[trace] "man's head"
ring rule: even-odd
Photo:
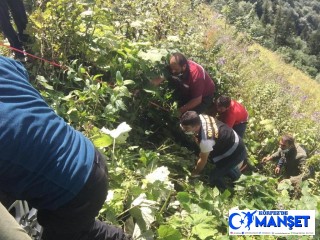
[[[200,129],[201,125],[201,121],[199,115],[194,111],[187,111],[181,116],[180,121],[180,126],[181,128],[186,134],[191,135],[198,133]]]
[[[183,54],[176,52],[178,53],[173,53],[170,58],[170,62],[169,66],[172,74],[175,76],[179,76],[185,73],[187,69],[188,63],[186,58]]]
[[[286,135],[281,136],[279,143],[279,146],[283,151],[291,149],[294,145],[294,138],[290,135],[286,134]]]
[[[231,102],[231,98],[227,96],[223,95],[221,95],[216,101],[216,106],[217,110],[219,113],[223,113],[223,112],[227,111],[230,106]]]

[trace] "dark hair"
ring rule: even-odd
[[[181,67],[188,64],[187,59],[184,55],[178,52],[174,53],[173,53],[170,58],[170,59],[174,58],[177,64],[178,63]]]
[[[230,107],[231,102],[231,98],[227,96],[223,95],[221,95],[216,101],[217,106],[219,107],[223,107],[227,108]]]
[[[196,126],[201,124],[201,121],[199,115],[194,111],[187,111],[181,116],[180,120],[180,124],[184,126]]]
[[[294,138],[290,135],[288,134],[284,134],[286,135],[282,135],[281,138],[282,141],[289,144],[291,146],[293,146],[295,142]]]

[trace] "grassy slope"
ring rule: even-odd
[[[208,49],[220,45],[215,64],[219,70],[215,80],[221,80],[220,93],[226,92],[234,98],[242,101],[249,111],[250,115],[250,119],[247,134],[247,143],[255,159],[259,161],[263,155],[265,155],[276,148],[279,135],[286,133],[293,134],[297,141],[305,145],[312,154],[319,150],[320,122],[320,84],[299,70],[288,64],[283,61],[280,56],[253,42],[247,35],[237,32],[232,26],[226,26],[221,18],[217,18],[212,24],[207,35],[206,48]],[[263,126],[262,121],[269,119],[271,124],[266,123]]]
[[[257,44],[255,44],[251,47],[260,51],[260,59],[269,65],[272,70],[278,75],[283,76],[291,85],[298,86],[316,102],[319,103],[320,101],[320,84],[301,71],[291,65],[284,63],[280,56],[273,52]]]

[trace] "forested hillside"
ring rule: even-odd
[[[301,11],[306,19],[304,29],[300,24],[302,17],[297,17],[296,35],[285,35],[284,29],[275,31],[276,21],[271,17],[263,23],[265,5],[270,4],[270,14],[287,16],[287,11],[298,10],[297,4],[304,1],[282,1],[281,15],[277,1],[259,1],[255,4],[249,1],[212,1],[210,5],[204,1],[146,0],[60,0],[41,2],[26,0],[29,19],[28,32],[32,39],[27,48],[29,52],[45,61],[30,56],[25,64],[32,82],[53,109],[72,126],[89,137],[106,156],[109,170],[110,186],[108,197],[99,218],[123,228],[136,239],[163,239],[167,240],[190,239],[249,239],[253,238],[228,236],[228,212],[231,208],[248,209],[288,209],[316,210],[316,236],[299,236],[299,239],[319,239],[320,231],[320,85],[307,75],[291,65],[286,64],[281,56],[259,45],[255,40],[272,49],[289,53],[298,53],[298,49],[291,47],[300,42],[300,52],[304,57],[319,60],[319,52],[313,51],[311,38],[316,35],[318,25],[312,21],[318,21],[316,2],[304,3]],[[256,167],[256,171],[243,174],[234,187],[221,192],[216,188],[209,187],[207,182],[208,168],[200,178],[192,179],[189,173],[198,157],[177,139],[178,128],[177,105],[166,82],[158,88],[150,84],[150,80],[160,75],[167,64],[170,53],[180,51],[203,66],[210,74],[216,85],[218,94],[228,94],[244,104],[249,112],[250,118],[244,141],[248,150],[250,163]],[[316,171],[312,177],[296,186],[274,174],[274,164],[261,165],[261,159],[278,148],[278,137],[289,132],[308,152],[308,164]],[[101,128],[116,129],[124,121],[133,129],[120,129],[120,137],[102,132]],[[254,239],[297,239],[297,236],[254,236]],[[320,68],[316,65],[300,64],[301,68],[314,69],[308,73],[316,76]],[[0,54],[10,56],[12,51],[0,45]],[[223,11],[225,18],[214,10],[213,5]],[[283,45],[282,41],[292,41],[293,45]],[[302,31],[307,32],[307,38],[302,39]],[[59,65],[54,66],[47,61],[53,61]],[[282,24],[291,22],[281,20]]]
[[[214,0],[210,1],[213,9],[218,10],[224,15],[229,23],[235,26],[238,30],[247,32],[253,39],[269,49],[274,50],[281,54],[284,60],[305,72],[319,81],[320,59],[319,55],[320,51],[320,5],[319,1],[313,0],[263,0],[253,1],[249,0],[245,1],[228,0]]]

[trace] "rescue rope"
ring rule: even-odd
[[[62,68],[62,69],[66,69],[67,67],[61,65],[53,61],[50,61],[40,57],[36,56],[25,51],[19,50],[21,49],[17,49],[13,47],[3,44],[5,43],[0,43],[0,46],[2,46],[12,50],[16,52],[18,52],[26,55],[31,57],[42,61],[45,62],[49,63],[51,65]]]

